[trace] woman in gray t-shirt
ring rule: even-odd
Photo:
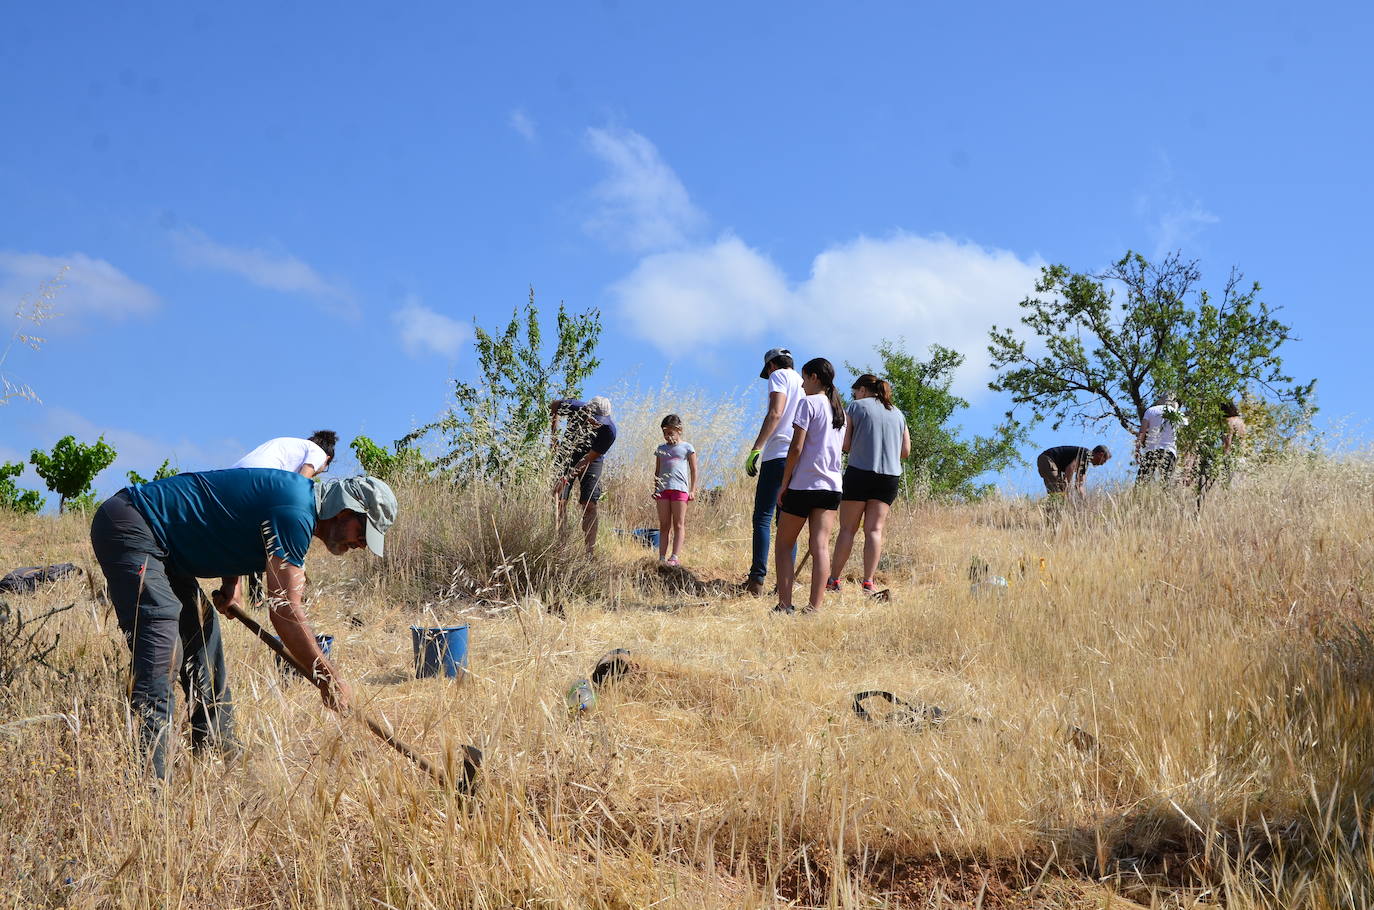
[[[854,539],[862,522],[865,532],[863,553],[864,571],[861,587],[864,593],[871,594],[876,591],[873,579],[881,553],[883,528],[890,508],[899,490],[903,461],[910,455],[910,437],[903,412],[892,404],[890,384],[871,374],[862,374],[852,386],[853,399],[847,410],[846,433],[843,448],[849,457],[843,480],[843,490],[839,513],[839,531],[836,538],[827,589],[837,592],[842,588],[839,580],[852,550]]]

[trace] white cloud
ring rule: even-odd
[[[711,343],[739,336],[755,336],[784,317],[790,294],[785,278],[775,264],[734,236],[726,236],[713,244],[677,251],[653,254],[642,259],[633,271],[610,289],[634,331],[668,351]]]
[[[349,290],[326,279],[311,265],[288,253],[269,252],[261,249],[230,246],[214,240],[197,228],[185,228],[173,232],[174,241],[184,261],[189,265],[228,272],[266,289],[309,296],[330,313],[347,318],[358,318],[359,310]]]
[[[150,314],[160,306],[160,299],[150,288],[130,278],[106,260],[93,258],[82,253],[70,253],[59,256],[0,250],[0,302],[7,317],[21,298],[33,296],[43,284],[60,275],[62,286],[54,298],[54,313],[73,319],[90,314],[116,319]]]
[[[970,398],[983,394],[990,373],[985,351],[990,326],[1014,324],[1020,316],[1019,302],[1032,292],[1042,261],[940,235],[924,236],[899,231],[885,237],[861,236],[818,252],[805,279],[793,281],[766,255],[730,233],[712,242],[691,239],[706,219],[691,203],[685,188],[648,140],[633,131],[592,130],[588,134],[594,150],[612,167],[612,177],[597,190],[606,205],[600,223],[616,225],[646,256],[608,291],[632,330],[671,355],[710,356],[712,347],[746,341],[787,344],[802,360],[824,355],[840,369],[846,361],[871,364],[878,341],[904,339],[909,351],[922,356],[933,342],[961,352],[967,359],[954,384],[959,393]]]
[[[631,130],[614,128],[589,128],[586,137],[589,148],[609,169],[609,175],[592,191],[598,202],[598,211],[587,221],[586,228],[617,246],[640,252],[663,250],[681,246],[705,225],[706,219],[691,201],[686,189],[674,171],[664,162],[655,146],[643,136]]]
[[[1189,205],[1176,203],[1158,215],[1151,232],[1155,243],[1154,256],[1157,260],[1170,253],[1190,246],[1207,226],[1218,223],[1220,218],[1204,208],[1198,200]]]
[[[644,257],[629,275],[610,289],[632,329],[669,353],[750,339],[787,344],[801,359],[824,355],[841,369],[845,361],[872,363],[874,345],[883,339],[903,338],[912,353],[923,354],[932,342],[963,352],[967,359],[955,386],[965,397],[980,395],[989,376],[985,354],[988,330],[994,323],[1008,325],[1019,317],[1018,303],[1033,290],[1040,261],[946,237],[897,233],[885,238],[863,237],[825,249],[813,259],[809,278],[791,283],[768,257],[731,236],[710,245]]]
[[[528,142],[534,142],[537,138],[537,131],[535,123],[523,109],[518,108],[511,111],[508,118],[508,124],[512,129]]]
[[[471,334],[467,324],[444,315],[422,305],[416,297],[410,296],[404,304],[391,315],[397,328],[403,348],[410,356],[418,356],[428,353],[437,354],[452,359],[457,357],[463,344],[468,340]]]
[[[1137,195],[1136,214],[1146,222],[1146,230],[1154,245],[1152,255],[1156,260],[1173,252],[1191,247],[1207,226],[1221,222],[1220,217],[1205,208],[1199,199],[1193,198],[1181,186],[1169,155],[1163,148],[1156,148],[1153,172],[1148,188]]]

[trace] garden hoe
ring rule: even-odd
[[[451,784],[448,774],[421,755],[410,745],[396,737],[370,716],[355,710],[368,729],[384,743],[404,756],[444,787],[452,785],[458,794],[469,795],[474,791],[479,767],[482,761],[482,752],[474,746],[467,745],[462,747],[463,755],[461,779]],[[319,685],[313,678],[312,674],[285,646],[238,606],[229,605],[226,612],[241,622],[271,649],[300,676]],[[203,609],[215,609],[202,592]]]

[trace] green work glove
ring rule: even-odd
[[[758,462],[762,451],[754,448],[746,458],[745,469],[747,476],[754,477],[758,475]]]

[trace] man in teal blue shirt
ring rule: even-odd
[[[320,649],[303,610],[304,560],[312,538],[319,538],[334,555],[365,546],[382,556],[383,536],[396,517],[396,496],[382,480],[363,476],[318,482],[295,473],[272,469],[240,469],[183,474],[122,490],[97,509],[91,528],[92,545],[106,579],[119,624],[132,651],[131,706],[139,718],[141,736],[156,776],[167,778],[167,749],[173,713],[172,676],[179,675],[190,713],[193,748],[237,749],[220,632],[215,611],[202,610],[198,578],[219,577],[222,583],[213,600],[220,612],[240,603],[239,577],[266,570],[271,620],[285,647],[317,676],[326,706],[345,711],[351,693]]]

